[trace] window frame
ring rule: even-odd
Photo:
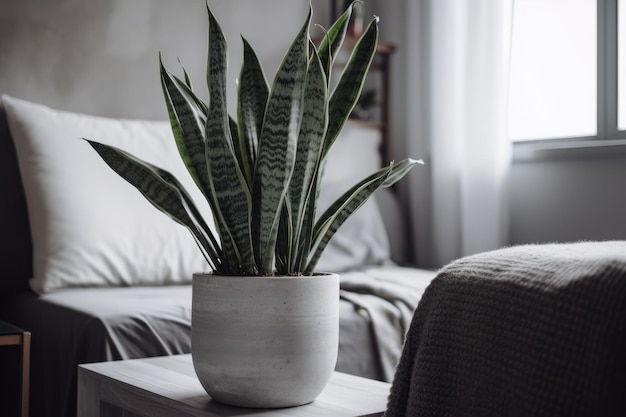
[[[539,157],[597,155],[613,154],[617,153],[626,155],[626,130],[618,130],[618,77],[617,58],[618,34],[617,30],[618,14],[618,0],[597,0],[597,131],[596,135],[539,139],[519,141],[512,141],[515,160],[532,159]],[[626,0],[623,1],[626,8]]]

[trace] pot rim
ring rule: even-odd
[[[201,272],[193,273],[193,277],[195,280],[197,276],[200,279],[211,277],[217,277],[231,279],[317,279],[327,277],[339,276],[339,274],[334,272],[315,272],[311,275],[230,275],[218,274],[212,271],[210,272]]]

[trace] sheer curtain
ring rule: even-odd
[[[410,141],[407,145],[408,154],[424,157],[429,167],[409,179],[408,194],[415,243],[414,258],[420,267],[437,267],[459,257],[500,247],[507,243],[508,225],[508,173],[511,162],[511,145],[507,137],[507,93],[512,21],[512,0],[413,0],[406,3],[407,11],[407,115]]]

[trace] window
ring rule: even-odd
[[[626,138],[626,0],[515,0],[514,11],[509,100],[509,138],[515,142],[554,139],[584,140]]]

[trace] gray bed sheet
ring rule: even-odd
[[[28,292],[11,298],[4,306],[4,316],[13,323],[32,332],[31,371],[31,415],[46,417],[75,416],[77,365],[83,363],[190,353],[191,286],[178,286],[66,289],[39,296]],[[341,274],[340,331],[337,370],[370,378],[389,381],[399,357],[411,315],[424,290],[434,276],[435,272],[392,266],[385,266]]]

